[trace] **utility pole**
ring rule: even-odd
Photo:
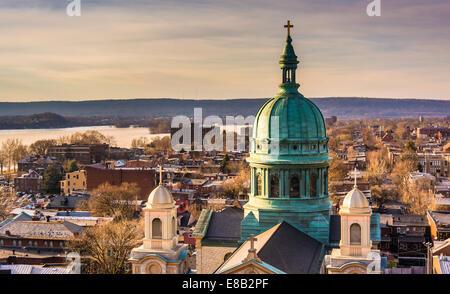
[[[431,256],[431,249],[432,243],[428,242],[424,243],[422,243],[426,246],[427,250],[426,269],[426,274],[432,274],[432,271],[430,267],[432,261]]]

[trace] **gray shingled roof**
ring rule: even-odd
[[[75,209],[80,201],[84,200],[89,198],[90,197],[82,196],[55,196],[47,206],[47,208],[60,208]],[[67,203],[65,203],[65,199],[67,199]]]
[[[58,238],[71,238],[75,236],[75,234],[80,234],[83,229],[82,227],[67,221],[61,222],[53,222],[31,221],[15,221],[11,222],[0,228],[0,235],[6,235],[8,230],[10,235],[26,237]]]
[[[322,243],[284,221],[283,221],[277,229],[258,252],[258,257],[263,261],[289,274],[315,274],[319,273],[320,266],[324,253],[324,247]]]
[[[243,209],[235,207],[229,207],[220,212],[213,212],[210,220],[207,232],[203,240],[220,241],[239,241],[241,237],[241,222],[243,218],[244,213]]]

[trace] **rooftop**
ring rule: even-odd
[[[307,274],[318,273],[323,253],[324,247],[322,243],[286,222],[283,222],[256,236],[253,247],[257,250],[256,255],[265,263],[288,274]],[[247,256],[252,242],[247,240],[237,249],[227,261],[222,264],[216,272],[220,272],[241,263]]]
[[[82,232],[83,228],[77,225],[70,222],[64,221],[49,222],[43,221],[13,221],[15,222],[10,222],[0,228],[0,235],[9,235],[26,237],[49,238],[65,238],[63,239],[71,238],[78,234]]]

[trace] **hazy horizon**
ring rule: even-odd
[[[66,5],[71,1],[53,0],[3,0],[0,4],[0,32],[3,36],[0,42],[0,102],[71,101],[134,99],[193,99],[198,100],[253,99],[273,97],[278,91],[280,80],[279,58],[283,49],[286,33],[283,26],[289,18],[295,26],[292,31],[293,43],[300,62],[297,74],[300,90],[306,97],[315,98],[342,97],[449,100],[450,84],[450,17],[450,5],[447,0],[398,0],[394,2],[382,0],[382,16],[368,17],[365,8],[370,1],[362,0],[229,0],[225,1],[211,0],[81,0],[81,17],[66,16]]]
[[[0,101],[0,103],[23,103],[46,102],[90,102],[110,100],[165,100],[163,99],[172,100],[193,100],[197,101],[220,100],[239,100],[244,99],[248,100],[263,99],[271,99],[274,95],[271,97],[251,97],[241,98],[237,97],[233,98],[206,98],[208,97],[200,98],[187,98],[165,97],[137,98],[100,98],[74,99],[48,100],[44,99],[40,100],[18,101]],[[450,98],[413,98],[405,97],[407,98],[399,97],[336,97],[305,97],[311,99],[384,99],[389,100],[393,99],[404,100],[430,100],[443,101],[450,100]]]

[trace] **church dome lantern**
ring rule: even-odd
[[[286,44],[280,59],[280,65],[282,73],[282,83],[279,85],[280,91],[275,97],[270,99],[261,107],[256,116],[255,119],[251,141],[250,152],[259,156],[263,155],[275,160],[290,160],[293,158],[300,160],[306,160],[306,157],[317,159],[328,160],[328,152],[325,120],[319,108],[310,100],[304,97],[298,90],[300,86],[296,81],[296,74],[297,66],[299,62],[292,44],[292,39],[290,35],[290,29],[294,26],[289,22],[285,26],[288,30]],[[249,159],[254,161],[255,157]]]

